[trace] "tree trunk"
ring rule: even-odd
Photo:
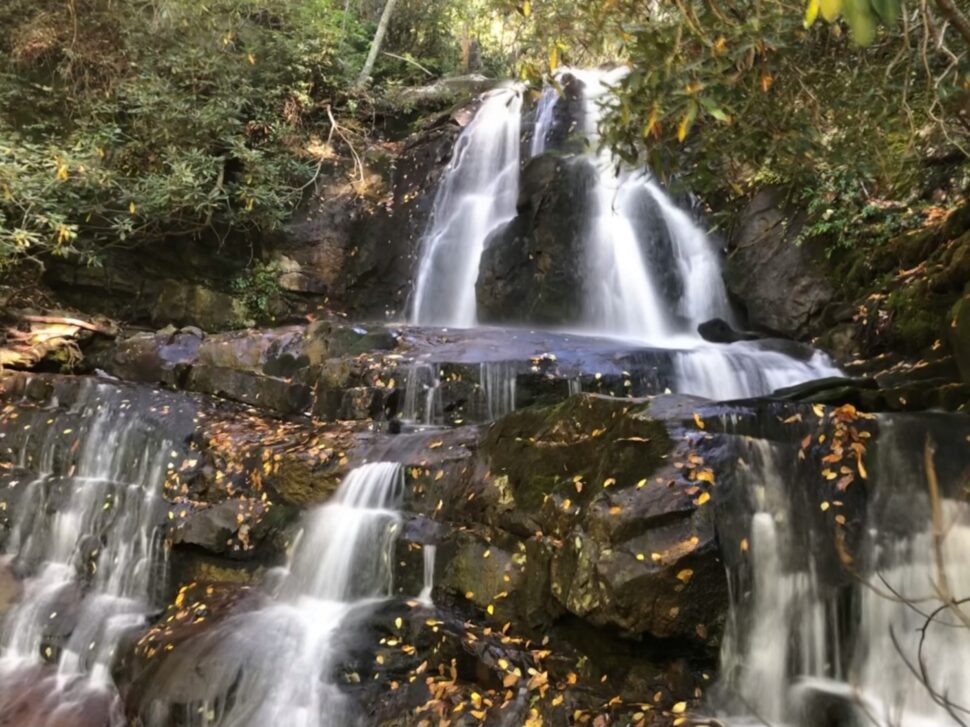
[[[385,35],[397,0],[387,0],[371,45],[369,53],[356,83],[357,88],[365,86],[368,82]]]

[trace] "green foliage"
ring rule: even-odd
[[[846,166],[839,165],[833,168],[824,167],[817,170],[810,184],[799,189],[795,194],[797,207],[807,213],[808,223],[800,232],[798,243],[812,239],[824,241],[829,257],[854,247],[866,248],[896,236],[907,230],[920,228],[923,218],[906,205],[874,200],[869,191],[877,183],[863,170],[858,172]]]
[[[232,281],[231,285],[232,289],[243,301],[251,315],[256,318],[266,318],[271,315],[271,302],[281,294],[279,283],[280,267],[271,261],[270,263],[259,263],[247,269],[244,274]]]
[[[303,125],[315,110],[315,101],[351,72],[340,62],[341,17],[326,0],[291,3],[280,0],[153,0],[149,2],[77,1],[66,14],[63,2],[16,0],[0,10],[0,27],[6,40],[0,44],[0,254],[0,266],[25,255],[76,254],[91,259],[107,246],[144,243],[179,234],[222,239],[230,232],[244,235],[275,228],[300,197],[300,188],[316,166],[303,149]]]
[[[970,147],[970,128],[965,121],[970,82],[962,37],[926,4],[899,21],[900,0],[811,0],[800,6],[778,0],[684,0],[658,4],[624,0],[565,1],[494,0],[507,11],[525,40],[519,60],[523,77],[535,78],[558,66],[621,62],[631,67],[607,112],[604,140],[622,159],[635,164],[646,162],[668,183],[682,183],[729,214],[756,188],[768,183],[786,185],[817,211],[834,210],[808,232],[829,238],[836,247],[851,244],[853,225],[885,223],[890,234],[906,221],[886,200],[906,198],[919,186],[923,159],[945,148],[966,156]]]

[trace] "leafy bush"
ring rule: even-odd
[[[135,1],[89,0],[57,0],[12,0],[0,12],[0,267],[27,256],[76,254],[93,261],[106,247],[158,241],[172,235],[193,235],[205,239],[223,239],[231,233],[250,234],[277,226],[296,202],[316,162],[304,151],[307,121],[316,112],[318,102],[351,75],[366,44],[356,20],[346,18],[327,0],[210,0],[153,0]]]

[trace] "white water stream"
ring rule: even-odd
[[[4,550],[3,563],[25,576],[21,597],[5,614],[0,631],[0,709],[17,715],[17,700],[26,699],[17,727],[47,727],[66,715],[101,714],[113,725],[123,723],[110,672],[122,637],[144,624],[152,605],[152,591],[160,588],[167,554],[161,533],[167,504],[161,499],[162,483],[177,454],[176,446],[146,425],[138,408],[116,388],[88,380],[79,385],[82,389],[70,413],[41,412],[21,424],[32,432],[20,441],[19,466],[39,474],[32,482],[9,485],[24,488]],[[49,635],[70,632],[70,637],[63,645]]]
[[[230,617],[186,648],[177,661],[184,670],[200,664],[206,667],[207,681],[199,687],[205,695],[188,710],[190,727],[350,727],[358,722],[353,705],[332,678],[352,630],[348,620],[361,618],[392,593],[392,554],[400,523],[398,507],[403,491],[403,472],[397,463],[377,462],[352,469],[330,502],[308,513],[290,562],[268,607]],[[150,727],[169,727],[173,706],[158,704]]]
[[[925,727],[957,724],[940,699],[934,699],[927,685],[952,703],[950,708],[959,718],[970,705],[970,631],[955,612],[945,608],[930,622],[927,616],[942,605],[935,591],[938,564],[942,562],[954,599],[970,599],[970,509],[965,502],[941,501],[945,531],[940,561],[934,556],[934,538],[918,473],[898,454],[906,449],[894,438],[893,426],[887,421],[883,422],[877,500],[890,492],[890,508],[902,508],[902,522],[910,523],[909,535],[892,535],[880,507],[870,506],[868,537],[861,550],[871,572],[851,588],[857,611],[849,624],[833,593],[819,586],[814,556],[794,551],[798,530],[808,528],[807,519],[792,509],[785,492],[787,486],[773,458],[777,455],[764,440],[752,441],[742,468],[757,509],[751,524],[750,544],[751,592],[735,594],[721,658],[721,720],[731,724],[812,727],[825,724],[868,725],[875,727]],[[925,664],[926,680],[915,677],[907,662],[917,670]],[[964,618],[970,618],[970,605],[960,605]],[[925,643],[919,644],[925,626]]]
[[[586,288],[575,293],[583,298],[583,320],[562,323],[580,327],[579,332],[674,351],[676,391],[721,399],[767,394],[774,389],[840,373],[821,353],[805,361],[744,343],[727,345],[706,343],[697,333],[697,325],[715,317],[734,322],[722,277],[719,254],[706,234],[645,172],[619,168],[607,150],[599,145],[599,127],[613,87],[626,73],[625,67],[609,71],[562,69],[560,81],[569,75],[579,80],[581,117],[570,121],[588,140],[587,156],[595,171],[595,182],[589,192],[592,211],[585,230],[586,256],[575,263],[585,267]],[[430,226],[423,240],[412,301],[411,323],[467,328],[477,324],[475,285],[484,244],[490,233],[515,216],[521,165],[522,89],[506,88],[487,93],[475,118],[461,134],[436,196]],[[535,156],[548,150],[561,100],[555,87],[547,86],[538,100],[529,154]],[[676,281],[677,298],[663,288],[663,279]],[[646,225],[643,216],[645,209],[657,221]]]
[[[431,225],[424,239],[413,294],[411,317],[413,323],[469,327],[477,323],[475,285],[485,240],[491,231],[514,216],[518,189],[520,154],[521,88],[497,89],[487,94],[473,120],[459,137],[434,202]]]

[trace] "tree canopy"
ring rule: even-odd
[[[334,153],[326,139],[336,117],[353,118],[364,102],[393,88],[476,67],[495,77],[512,75],[536,82],[567,65],[622,63],[630,67],[609,110],[604,141],[629,162],[647,162],[660,177],[680,180],[715,206],[726,207],[766,182],[791,185],[846,245],[858,221],[897,226],[928,159],[967,160],[970,133],[970,24],[952,0],[720,0],[396,0],[366,91],[358,83],[385,0],[13,0],[0,7],[0,263],[50,255],[81,255],[94,262],[104,248],[189,235],[211,240],[274,229],[300,199],[319,164]]]

